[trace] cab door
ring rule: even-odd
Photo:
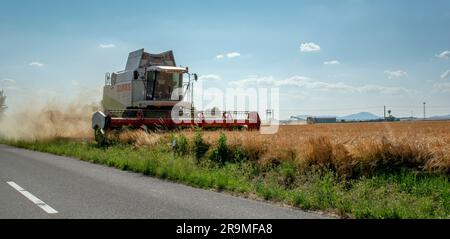
[[[154,100],[155,94],[155,83],[157,82],[158,72],[154,71],[150,71],[146,73],[148,74],[147,75],[145,87],[145,100]]]

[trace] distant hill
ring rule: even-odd
[[[362,112],[354,114],[338,117],[330,115],[322,115],[318,116],[306,115],[294,115],[290,117],[290,120],[305,120],[309,117],[336,117],[338,121],[342,120],[349,121],[364,121],[381,119],[382,117],[376,115],[369,112]]]
[[[364,121],[381,119],[383,117],[381,117],[369,112],[362,112],[358,113],[345,116],[339,117],[338,116],[337,120],[354,121]]]
[[[450,115],[443,115],[441,116],[435,116],[427,118],[427,119],[436,120],[450,120]]]

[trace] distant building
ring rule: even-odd
[[[324,123],[336,123],[337,121],[336,117],[308,117],[307,119],[307,123],[309,124]]]
[[[396,121],[400,121],[400,118],[397,118],[391,115],[390,115],[383,120],[385,121],[392,122]]]

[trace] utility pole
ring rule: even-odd
[[[267,109],[266,112],[266,120],[271,120],[272,119],[273,111],[272,109]]]
[[[384,121],[386,118],[386,106],[384,106]]]
[[[426,120],[426,102],[423,102],[423,120]]]
[[[194,81],[192,81],[191,86],[191,109],[194,109]]]

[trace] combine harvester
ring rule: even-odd
[[[125,70],[120,72],[106,73],[102,103],[103,111],[96,111],[92,117],[92,126],[95,131],[95,140],[100,143],[105,142],[107,132],[124,128],[144,129],[161,128],[170,129],[182,127],[223,128],[227,129],[242,128],[253,130],[260,130],[261,121],[257,112],[241,111],[215,111],[207,112],[195,110],[192,103],[193,95],[193,83],[198,80],[197,74],[190,74],[187,67],[177,67],[171,50],[160,54],[149,54],[142,49],[129,54]],[[187,82],[183,82],[183,77],[187,77]],[[184,101],[188,97],[190,102]]]

